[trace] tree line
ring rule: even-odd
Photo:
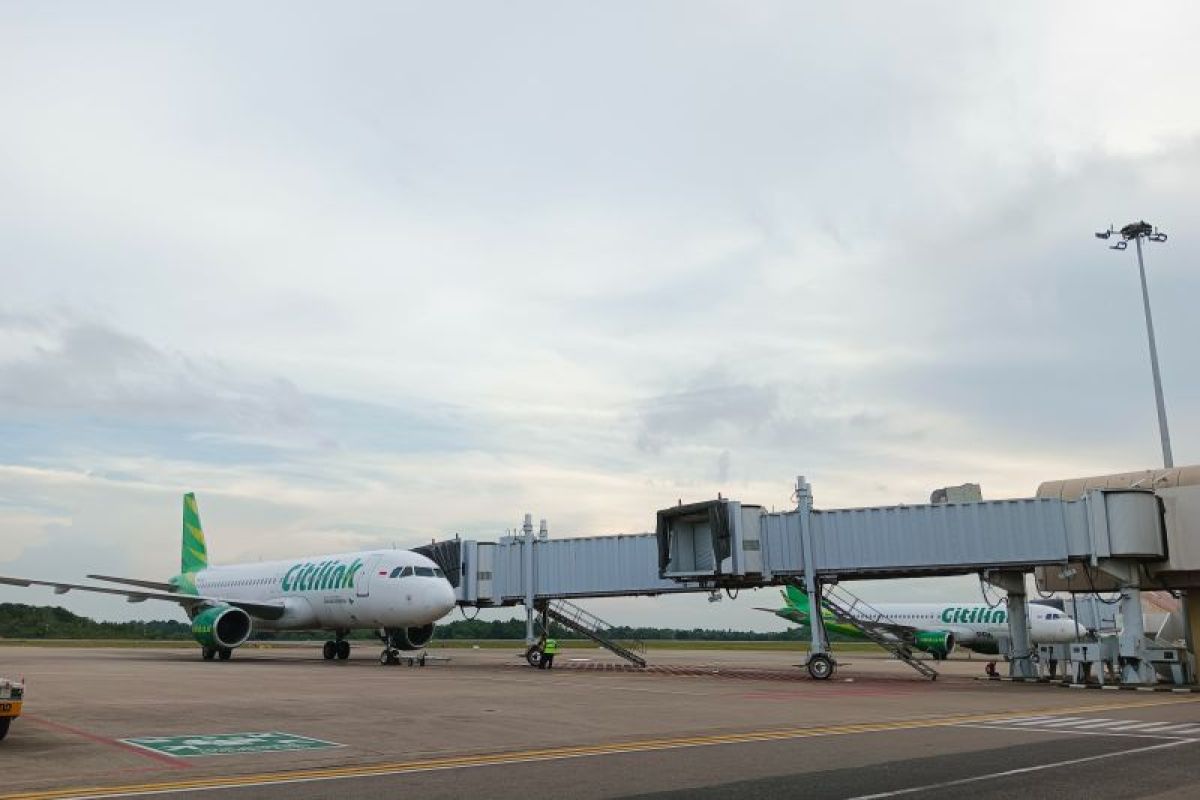
[[[125,622],[100,622],[77,615],[61,607],[46,607],[0,602],[0,639],[113,639],[136,640],[192,640],[190,623],[172,620],[160,620]],[[809,637],[808,627],[794,627],[784,631],[772,632],[698,628],[686,629],[616,626],[609,635],[619,639],[708,641],[806,641]],[[435,640],[523,640],[525,635],[525,619],[515,617],[508,620],[459,620],[436,626]],[[295,640],[325,639],[327,634],[319,632],[255,632],[254,639]],[[585,637],[556,623],[551,623],[551,634],[556,638],[568,640]],[[370,638],[372,633],[364,630],[358,638]]]

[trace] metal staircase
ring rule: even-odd
[[[835,585],[823,585],[822,590],[822,604],[840,623],[854,625],[869,639],[880,646],[924,676],[936,681],[939,673],[925,661],[918,658],[912,647],[889,630],[891,626],[903,627],[863,600],[842,587]]]
[[[560,624],[589,638],[618,656],[640,667],[645,667],[647,663],[645,657],[645,644],[639,640],[624,640],[620,642],[608,635],[613,626],[582,608],[566,600],[559,599],[550,601],[546,608],[546,615]]]

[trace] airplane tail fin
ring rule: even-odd
[[[793,585],[787,585],[782,593],[785,601],[790,608],[802,616],[808,616],[810,612],[809,596],[799,588]]]
[[[205,540],[199,516],[198,509],[194,493],[188,492],[183,499],[183,516],[181,558],[181,572],[185,574],[197,572],[208,566],[208,557]]]

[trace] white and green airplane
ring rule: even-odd
[[[872,605],[872,610],[882,614],[882,620],[871,619],[873,626],[885,628],[887,634],[905,642],[913,648],[927,653],[937,660],[946,659],[959,645],[979,654],[996,655],[999,649],[998,639],[1008,636],[1008,612],[1004,606],[992,607],[982,603],[881,603]],[[1027,609],[1032,643],[1063,643],[1076,641],[1089,632],[1055,607],[1030,603]],[[809,596],[796,586],[787,586],[782,593],[786,606],[778,609],[761,609],[798,624],[807,625],[810,619]],[[838,621],[828,609],[822,609],[822,620],[827,631],[856,639],[868,638],[857,625]]]
[[[456,594],[442,571],[430,558],[407,550],[376,550],[325,555],[301,559],[210,567],[194,493],[184,495],[181,572],[165,582],[89,574],[92,579],[135,587],[131,589],[0,576],[0,584],[52,587],[57,595],[76,590],[125,596],[129,602],[161,600],[180,604],[192,622],[192,630],[205,660],[229,660],[234,649],[247,642],[253,630],[329,630],[335,637],[324,643],[323,655],[326,660],[349,658],[350,642],[345,638],[353,629],[376,629],[384,642],[381,663],[397,663],[401,650],[420,650],[433,636],[435,622],[456,606]]]

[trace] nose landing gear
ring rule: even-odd
[[[384,649],[381,653],[379,661],[383,665],[393,665],[404,663],[409,667],[418,666],[425,667],[427,660],[427,653],[421,651],[420,655],[404,655],[402,651],[390,647]]]

